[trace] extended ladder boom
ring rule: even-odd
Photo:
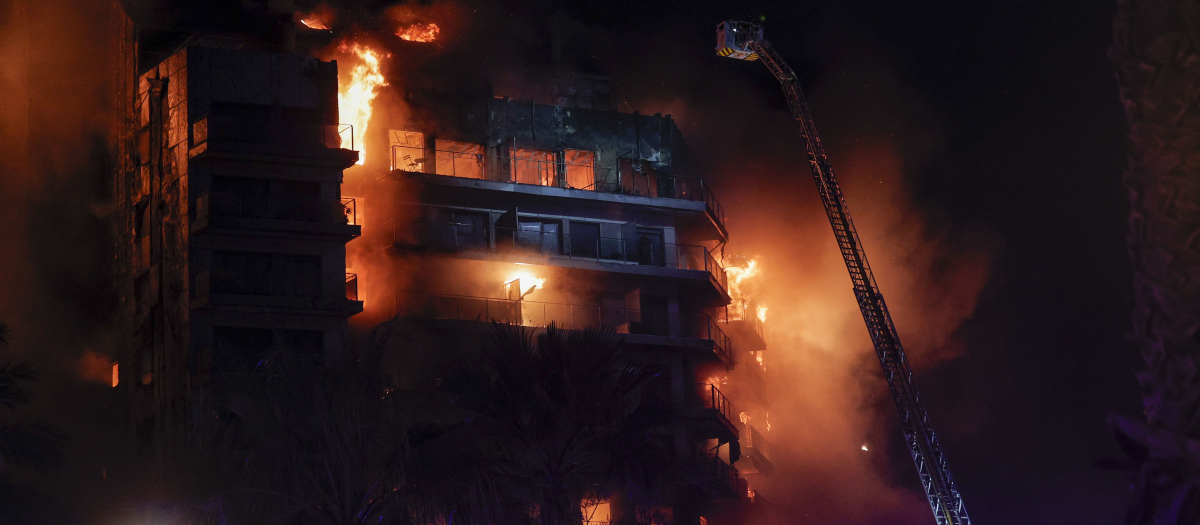
[[[898,411],[909,450],[938,525],[969,525],[970,521],[913,381],[912,373],[883,297],[878,288],[840,189],[815,128],[796,75],[763,38],[761,26],[746,22],[724,22],[718,28],[718,55],[747,60],[760,59],[781,83],[793,118],[800,126],[811,171],[851,278],[855,295]]]

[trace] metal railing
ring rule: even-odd
[[[765,459],[770,460],[770,445],[762,435],[751,425],[745,424],[739,438],[742,451],[745,453],[755,452]]]
[[[757,312],[752,310],[750,304],[745,299],[733,300],[724,308],[719,313],[718,321],[724,323],[736,322],[743,321],[749,323],[760,339],[764,339],[763,332],[763,324],[761,319],[757,316]]]
[[[568,328],[580,328],[605,325],[613,327],[620,333],[712,340],[715,353],[723,360],[732,365],[733,346],[731,341],[708,315],[584,305],[578,305],[520,300],[411,292],[400,292],[395,296],[394,311],[398,316],[488,322],[492,321],[527,326],[546,326],[552,323]]]
[[[726,462],[718,456],[706,454],[702,456],[699,462],[703,470],[709,472],[723,485],[735,493],[739,492],[739,477],[737,469]]]
[[[305,195],[282,195],[270,193],[244,193],[208,191],[197,196],[196,207],[196,219],[202,220],[211,216],[273,219],[315,222],[329,222],[354,224],[348,211],[346,199]],[[353,208],[353,198],[349,205]]]
[[[345,291],[346,299],[353,301],[358,301],[358,276],[354,273],[345,273]]]
[[[726,221],[725,210],[709,186],[700,178],[656,173],[587,164],[578,164],[541,158],[442,150],[433,150],[433,162],[423,156],[430,150],[423,150],[420,157],[413,157],[421,148],[394,144],[391,149],[392,169],[397,170],[505,182],[587,190],[601,192],[678,199],[705,203],[707,211],[722,229]]]
[[[345,197],[341,197],[340,201],[343,209],[343,213],[346,223],[350,225],[359,225],[357,218],[357,204],[355,198]]]
[[[697,383],[697,392],[704,408],[715,410],[724,420],[727,425],[736,428],[740,428],[740,421],[734,408],[732,403],[715,385],[707,383]]]
[[[408,235],[398,229],[393,233],[396,244],[413,244],[449,250],[511,250],[549,257],[564,257],[702,271],[709,273],[723,289],[727,289],[728,279],[725,271],[709,250],[702,246],[673,244],[654,241],[645,236],[632,239],[584,234],[525,230],[497,227],[485,227],[447,222],[418,221],[414,223]]]

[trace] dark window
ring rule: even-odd
[[[295,354],[298,357],[312,364],[318,364],[324,360],[324,332],[311,330],[288,330],[283,333],[284,339],[284,347]]]
[[[486,215],[479,213],[452,211],[444,211],[439,215],[443,221],[441,241],[446,248],[457,249],[483,249],[487,247],[487,226],[488,220]]]
[[[631,324],[630,330],[632,333],[664,336],[669,335],[668,301],[666,297],[642,295],[641,300],[640,322]]]
[[[320,297],[320,260],[317,256],[236,252],[218,252],[213,253],[213,263],[211,275],[211,289],[213,293],[254,295],[272,295],[294,297]]]
[[[661,266],[665,266],[664,247],[664,238],[662,229],[647,228],[637,228],[636,251],[638,263],[644,265]]]
[[[235,252],[219,252],[213,252],[213,262],[211,276],[211,289],[212,293],[225,294],[266,295],[271,294],[271,254]]]
[[[246,104],[214,103],[209,120],[209,128],[208,132],[210,140],[223,140],[258,143],[269,143],[271,138],[270,130],[271,126],[271,107],[266,105]]]
[[[212,190],[210,194],[210,215],[219,216],[264,218],[269,216],[269,202],[271,181],[267,179],[232,177],[214,177],[212,181]]]
[[[214,332],[214,345],[212,355],[212,368],[217,371],[250,370],[257,366],[259,362],[270,354],[274,346],[272,330],[261,328],[224,327],[215,327]]]
[[[312,256],[288,255],[275,255],[272,268],[272,291],[274,295],[293,297],[320,297],[320,261],[318,257]]]
[[[570,247],[571,255],[576,257],[599,258],[600,225],[596,223],[591,223],[572,221],[570,223]]]
[[[318,182],[285,180],[272,180],[271,213],[272,218],[287,220],[318,221],[332,217],[331,213],[322,213],[322,208],[319,196],[319,186]]]
[[[536,252],[545,255],[556,255],[560,253],[560,224],[556,221],[521,220],[518,242],[519,247],[525,250]]]

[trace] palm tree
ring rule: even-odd
[[[35,488],[30,479],[44,473],[58,465],[64,446],[64,437],[54,429],[38,422],[0,422],[0,515],[5,518],[4,523],[22,524],[55,523],[63,517],[52,509],[60,508],[48,497]],[[12,410],[29,403],[34,394],[27,384],[39,379],[39,374],[30,365],[10,359],[0,362],[0,409]],[[0,348],[7,347],[9,330],[7,325],[0,321]]]
[[[1200,212],[1200,108],[1196,107],[1200,76],[1200,7],[1188,0],[1119,0],[1111,52],[1129,125],[1130,153],[1124,180],[1130,195],[1129,249],[1134,268],[1133,338],[1147,367],[1137,375],[1142,389],[1145,422],[1114,415],[1109,418],[1117,439],[1132,460],[1124,464],[1133,476],[1134,492],[1126,523],[1165,525],[1200,523],[1200,442],[1200,303],[1200,242],[1196,242]]]
[[[411,459],[409,428],[404,419],[403,407],[388,376],[378,367],[381,344],[372,344],[357,358],[330,365],[296,355],[288,348],[278,348],[251,369],[224,368],[205,392],[205,414],[197,419],[197,435],[233,477],[232,488],[198,508],[202,521],[229,524],[257,523],[350,524],[401,524],[430,521],[433,511],[415,498],[406,465]]]
[[[504,481],[503,490],[492,493],[491,501],[507,504],[506,523],[530,522],[542,525],[580,524],[582,500],[617,496],[632,505],[647,505],[666,500],[681,472],[664,429],[673,417],[658,375],[646,362],[627,352],[612,329],[590,328],[578,331],[561,330],[553,324],[537,335],[520,326],[495,324],[492,344],[486,347],[480,359],[464,360],[444,378],[443,386],[468,413],[460,430],[473,437],[478,456],[488,458],[489,474]]]

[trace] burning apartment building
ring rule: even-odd
[[[410,81],[392,97],[374,97],[389,82],[379,63],[387,54],[356,42],[344,42],[341,62],[332,62],[266,46],[214,38],[192,38],[139,75],[115,189],[120,212],[118,281],[129,343],[114,369],[114,384],[128,393],[130,424],[143,451],[162,457],[184,442],[198,391],[225,367],[250,365],[278,347],[326,362],[344,357],[353,335],[385,322],[402,327],[411,343],[396,351],[397,383],[419,403],[438,388],[438,372],[486,342],[495,322],[541,331],[551,324],[570,330],[602,325],[616,330],[627,348],[653,362],[680,417],[667,429],[676,457],[707,478],[651,514],[655,523],[720,523],[727,510],[752,501],[772,471],[766,434],[769,404],[763,391],[763,309],[739,292],[738,284],[756,270],[754,263],[724,256],[729,236],[719,195],[689,165],[685,139],[671,116],[617,111],[607,77],[564,71],[482,79],[469,90]],[[631,518],[603,502],[583,510],[589,524]]]

